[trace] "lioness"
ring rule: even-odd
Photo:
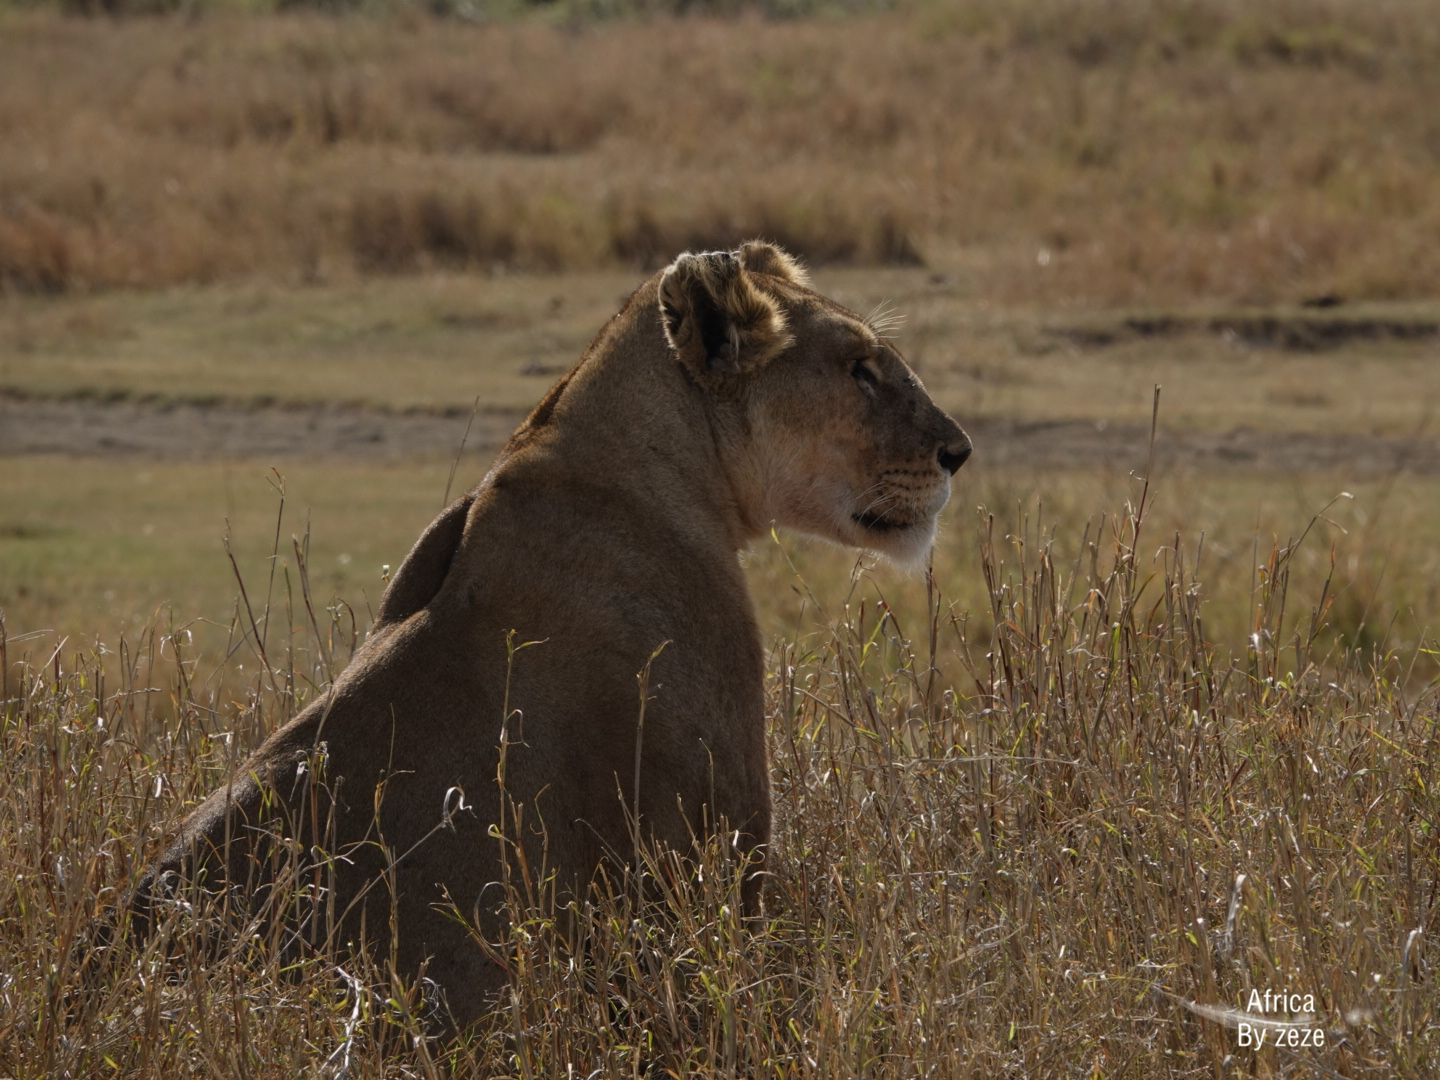
[[[502,877],[502,854],[491,827],[520,828],[528,867],[553,869],[562,892],[584,890],[603,861],[632,853],[634,813],[647,840],[685,850],[705,831],[725,827],[758,870],[771,830],[761,639],[737,553],[775,524],[913,564],[924,559],[953,474],[972,452],[969,438],[932,400],[895,350],[861,318],[813,292],[796,262],[774,246],[752,242],[733,252],[686,254],[640,288],[517,430],[484,480],[443,512],[420,537],[383,595],[373,632],[331,689],[265,742],[228,783],[194,811],[134,895],[140,921],[177,878],[200,878],[262,900],[277,849],[301,852],[329,904],[302,932],[311,940],[368,941],[405,972],[424,971],[443,987],[455,1022],[481,1016],[506,976],[454,915],[472,916],[492,939],[500,929],[491,885]],[[641,732],[637,676],[653,658]]]

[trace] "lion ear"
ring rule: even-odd
[[[682,362],[704,382],[741,376],[757,370],[791,343],[786,321],[775,300],[756,287],[739,256],[731,251],[681,255],[662,275],[659,288],[659,306],[666,337]]]
[[[799,261],[787,252],[775,245],[761,240],[754,240],[741,245],[738,254],[742,265],[751,272],[770,275],[808,289],[811,285],[808,275]]]

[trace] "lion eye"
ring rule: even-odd
[[[862,358],[854,362],[851,373],[854,378],[864,386],[871,387],[877,386],[879,381],[867,358]]]

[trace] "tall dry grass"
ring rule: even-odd
[[[218,951],[195,948],[214,913],[177,904],[158,939],[116,943],[102,974],[82,979],[95,917],[118,898],[178,812],[212,786],[240,753],[322,687],[351,646],[293,592],[286,634],[247,615],[235,624],[235,654],[211,669],[188,657],[183,631],[155,630],[114,658],[58,656],[4,665],[2,750],[12,778],[0,803],[0,1071],[9,1076],[911,1077],[1434,1076],[1439,1055],[1432,920],[1440,875],[1437,689],[1408,686],[1402,657],[1318,650],[1327,597],[1286,594],[1297,543],[1276,546],[1258,568],[1251,647],[1232,656],[1211,643],[1191,546],[1147,533],[1144,492],[1135,506],[1087,532],[1075,561],[1058,562],[1044,528],[982,517],[973,543],[989,599],[985,609],[960,612],[932,593],[930,619],[907,627],[860,582],[819,633],[779,642],[767,691],[778,824],[764,919],[747,928],[738,919],[735,869],[717,846],[700,853],[698,875],[659,857],[640,863],[645,889],[628,882],[568,915],[531,904],[523,881],[511,881],[509,939],[492,943],[513,977],[492,1025],[451,1043],[430,1034],[425,988],[396,981],[373,959],[277,951],[255,926]],[[1233,1029],[1253,989],[1314,994],[1323,1050],[1242,1050]]]
[[[1152,3],[972,0],[912,3],[891,14],[789,21],[666,17],[595,22],[573,5],[569,22],[545,15],[482,25],[427,17],[414,7],[377,17],[239,16],[198,5],[187,17],[79,21],[40,11],[0,11],[0,282],[22,290],[158,285],[260,275],[294,281],[445,266],[570,268],[609,263],[657,264],[679,251],[766,234],[815,261],[904,262],[928,258],[973,295],[1005,301],[1136,303],[1198,298],[1264,303],[1330,293],[1356,298],[1434,296],[1440,285],[1440,31],[1425,0],[1158,0]]]

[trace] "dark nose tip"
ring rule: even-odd
[[[938,452],[938,459],[940,466],[953,476],[972,454],[972,446],[968,439],[963,442],[947,446],[942,446]]]

